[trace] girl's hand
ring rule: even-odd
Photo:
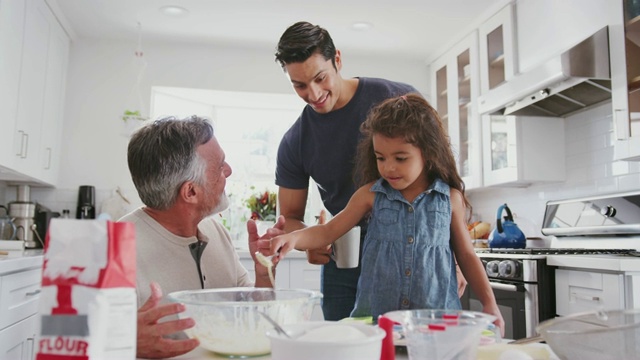
[[[462,272],[459,266],[456,263],[456,273],[458,289],[458,295],[461,299],[465,291],[467,285],[467,281]]]
[[[492,315],[496,317],[496,320],[492,323],[495,325],[500,329],[501,333],[501,337],[504,337],[505,322],[496,304],[495,303],[489,306],[483,306],[483,312]]]

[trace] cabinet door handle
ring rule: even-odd
[[[628,124],[627,109],[614,109],[614,119],[613,123],[614,127],[614,134],[617,140],[626,140],[630,137]]]
[[[19,151],[20,152],[16,153],[16,156],[22,157],[22,155],[24,147],[24,131],[20,130],[18,130],[18,131],[20,138],[21,141]]]
[[[27,292],[25,295],[28,297],[35,296],[39,294],[40,294],[41,290],[42,289],[38,289],[31,292]]]
[[[44,168],[45,170],[49,170],[51,167],[51,163],[52,149],[49,147],[46,148],[47,154],[47,162]]]
[[[27,338],[26,343],[26,349],[25,349],[27,353],[25,359],[34,359],[35,351],[35,347],[36,341],[35,337],[36,336]]]
[[[596,296],[592,296],[579,294],[574,292],[572,292],[571,295],[572,298],[577,299],[583,300],[596,302],[600,302],[600,297]]]
[[[25,159],[27,157],[27,153],[29,150],[29,134],[23,131],[22,136],[23,141],[22,144],[24,147],[24,148],[20,150],[21,155],[22,154],[21,158]]]
[[[518,287],[516,285],[510,284],[506,284],[494,282],[490,282],[490,285],[492,289],[501,290],[503,291],[516,292],[518,291]]]

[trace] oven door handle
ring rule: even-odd
[[[492,289],[505,291],[514,292],[520,292],[524,291],[524,287],[523,286],[519,286],[515,284],[508,284],[490,281],[490,285]]]

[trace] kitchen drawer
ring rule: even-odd
[[[621,309],[625,307],[624,300],[624,278],[622,274],[569,270],[560,268],[556,270],[556,310],[558,315],[564,316],[576,313],[604,309]]]
[[[0,276],[0,330],[4,328],[37,313],[38,309],[38,302],[41,285],[41,279],[42,273],[40,268],[18,272]]]

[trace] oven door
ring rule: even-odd
[[[490,279],[490,283],[499,308],[505,322],[505,333],[504,337],[507,339],[518,339],[530,336],[534,336],[536,333],[535,328],[538,323],[538,313],[536,301],[538,293],[538,286],[533,284]],[[467,287],[465,293],[461,299],[464,309],[475,311],[482,311],[482,305],[477,296]]]

